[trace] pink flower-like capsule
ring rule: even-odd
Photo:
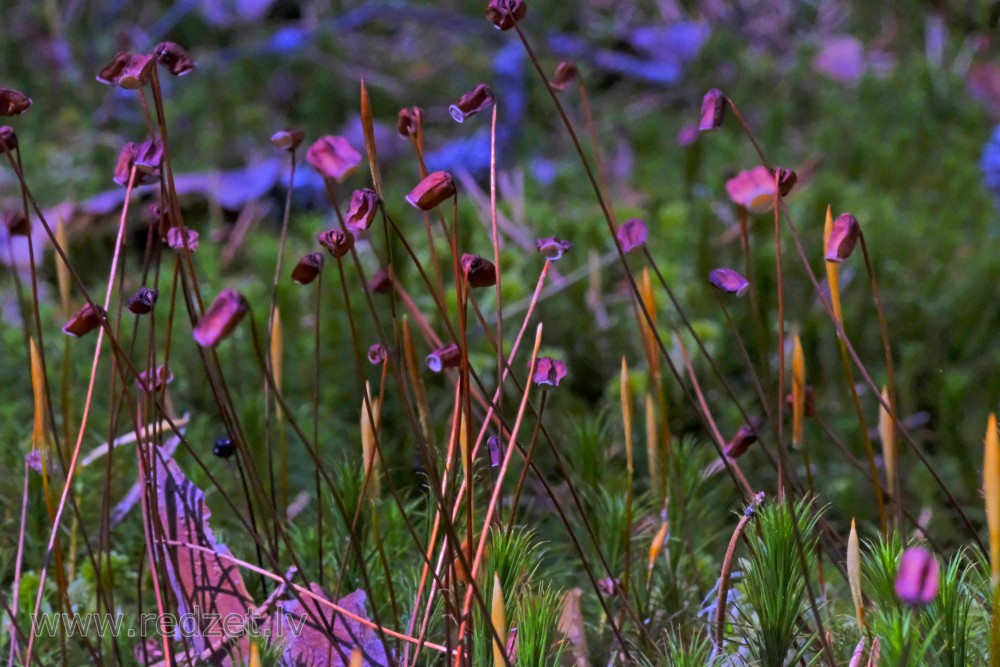
[[[826,248],[825,261],[839,263],[850,257],[853,252],[861,233],[860,227],[856,218],[849,213],[843,213],[834,220]]]
[[[374,275],[368,280],[367,287],[370,292],[377,294],[385,294],[391,291],[392,287],[392,279],[388,271],[384,269],[378,269]]]
[[[429,211],[456,194],[455,186],[451,175],[443,171],[437,171],[428,175],[415,186],[405,198],[413,206],[423,211]]]
[[[503,457],[502,447],[500,445],[497,437],[491,435],[487,440],[487,448],[491,467],[495,468],[499,466]]]
[[[783,197],[787,196],[797,183],[797,173],[793,170],[779,167],[772,170],[772,177],[777,177],[779,195]]]
[[[557,65],[552,78],[548,83],[553,90],[562,91],[566,90],[573,81],[577,78],[579,71],[577,67],[573,62],[567,61],[562,61]]]
[[[495,101],[495,97],[491,88],[485,84],[479,84],[470,91],[462,95],[458,102],[449,107],[449,111],[453,119],[458,123],[462,123],[467,119],[494,105]]]
[[[197,344],[202,347],[214,347],[230,335],[249,310],[249,304],[244,296],[235,290],[226,288],[222,290],[194,328],[193,337]]]
[[[452,344],[439,348],[430,353],[426,358],[427,367],[434,373],[440,373],[443,369],[459,367],[461,363],[461,351],[457,344],[453,343]]]
[[[939,585],[939,567],[936,559],[932,553],[923,548],[915,547],[906,549],[903,553],[898,567],[895,585],[895,591],[900,600],[909,605],[920,606],[931,603],[937,594]]]
[[[381,343],[375,343],[369,347],[367,355],[369,362],[373,365],[378,365],[384,362],[387,358],[388,354],[386,349]]]
[[[145,141],[136,145],[136,153],[134,162],[137,172],[141,172],[148,175],[158,176],[160,167],[163,161],[164,153],[162,143],[158,140],[153,139]]]
[[[397,131],[403,138],[416,137],[419,130],[422,124],[423,111],[420,107],[415,106],[404,108],[400,110],[397,116]]]
[[[765,212],[771,209],[775,196],[775,178],[771,171],[762,165],[746,171],[742,171],[726,182],[726,189],[732,201],[752,212],[757,213]]]
[[[740,297],[744,296],[748,290],[750,285],[746,278],[735,270],[723,267],[712,270],[709,275],[709,281],[712,286],[720,291]]]
[[[129,311],[137,315],[142,315],[150,313],[158,300],[158,290],[154,288],[150,288],[143,286],[127,300],[126,306]]]
[[[294,268],[291,274],[292,281],[302,285],[307,285],[314,281],[320,274],[324,265],[324,256],[318,252],[310,253],[302,257]]]
[[[619,594],[621,590],[621,580],[617,578],[607,577],[598,581],[598,588],[602,595],[606,597],[611,597]]]
[[[12,127],[5,125],[0,127],[0,139],[2,139],[2,146],[6,146],[6,150],[12,151],[18,147],[19,143],[15,132]]]
[[[815,388],[811,385],[806,385],[805,390],[805,409],[804,414],[808,417],[814,417],[816,414],[816,405]],[[791,393],[786,394],[785,403],[791,409],[794,404],[793,394]]]
[[[126,90],[137,90],[141,88],[151,79],[151,75],[156,62],[153,55],[149,54],[131,54],[118,76],[116,82],[119,87]]]
[[[25,455],[25,464],[36,473],[41,474],[42,472],[43,459],[41,450],[33,449]]]
[[[344,232],[338,229],[331,229],[319,233],[316,238],[319,244],[326,249],[333,256],[339,258],[347,254],[354,247],[354,238],[353,234]]]
[[[158,202],[153,202],[147,209],[150,224],[156,226],[161,230],[165,230],[171,228],[171,219],[169,207],[163,209]],[[162,232],[162,235],[165,236],[166,232]]]
[[[294,151],[299,147],[304,139],[305,134],[303,130],[299,129],[285,129],[274,133],[270,139],[273,146],[280,149],[288,151]]]
[[[7,211],[0,214],[0,219],[3,225],[7,230],[9,236],[29,236],[31,227],[29,220],[21,212],[15,211]]]
[[[96,77],[97,81],[106,85],[115,85],[119,77],[131,58],[131,54],[126,51],[118,51],[112,58],[99,72]]]
[[[152,372],[148,369],[141,372],[135,382],[138,389],[147,393],[154,393],[159,392],[174,380],[174,375],[170,369],[165,366],[159,366]]]
[[[154,49],[153,53],[157,61],[162,65],[174,76],[183,76],[191,72],[197,66],[186,49],[175,43],[167,41],[157,44]]]
[[[566,365],[563,361],[554,359],[550,357],[541,357],[536,360],[535,368],[532,374],[532,381],[537,385],[541,387],[558,387],[567,374],[567,369]]]
[[[0,87],[0,116],[18,116],[28,109],[32,105],[32,100],[21,92],[5,87]]]
[[[494,24],[496,28],[502,31],[508,30],[521,21],[526,14],[527,7],[523,0],[490,0],[485,13],[488,19]]]
[[[682,127],[677,133],[675,139],[678,146],[685,147],[692,145],[697,139],[699,135],[698,125],[690,124]]]
[[[140,144],[129,142],[122,147],[114,171],[113,180],[120,185],[127,186],[132,175],[133,167],[135,168],[135,175],[133,181],[134,186],[149,184],[157,182],[158,174],[155,168],[151,168],[151,161],[157,159],[154,144],[160,142],[144,142]],[[140,168],[138,160],[143,160],[143,164]],[[160,154],[162,159],[162,148]]]
[[[327,135],[319,139],[310,146],[306,153],[306,161],[325,178],[340,182],[356,170],[362,159],[361,154],[351,146],[345,137]]]
[[[199,233],[196,231],[187,227],[171,227],[167,232],[167,246],[176,251],[181,252],[185,249],[189,252],[193,252],[199,247]]]
[[[698,129],[702,132],[711,131],[720,128],[724,120],[727,99],[725,95],[721,90],[713,88],[708,91],[704,96],[702,102],[700,119]]]
[[[493,263],[486,259],[478,255],[470,254],[463,254],[461,262],[463,270],[467,277],[468,285],[473,288],[478,288],[494,286],[496,283],[496,269]]]
[[[646,244],[648,235],[647,228],[643,220],[636,218],[628,220],[619,227],[616,234],[623,251],[627,253]]]
[[[352,194],[346,218],[346,225],[350,230],[359,231],[367,230],[371,225],[378,208],[379,197],[374,190],[366,189],[355,190]]]
[[[749,448],[753,444],[758,441],[758,432],[763,425],[763,420],[758,417],[753,417],[748,423],[741,426],[733,437],[726,445],[722,451],[727,458],[736,459],[743,455]]]
[[[536,240],[536,247],[541,254],[549,261],[556,261],[560,259],[566,251],[573,247],[571,242],[553,237],[540,238]]]
[[[91,332],[99,327],[105,315],[103,309],[95,304],[87,304],[82,308],[63,326],[62,331],[68,335],[75,337],[81,337]]]

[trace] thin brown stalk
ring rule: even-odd
[[[889,426],[891,445],[895,450],[895,432],[898,419],[897,392],[892,350],[886,318],[865,236],[863,231],[860,235],[860,243],[865,266],[868,275],[878,319],[885,358],[888,387],[888,400],[882,397],[882,402],[888,402],[888,414],[890,418]],[[890,492],[895,500],[893,504],[894,510],[895,524],[897,528],[901,526],[901,509],[900,505],[902,501],[899,471],[899,457],[895,454],[890,461],[886,461],[887,465],[891,465],[892,470],[887,470],[887,477],[890,481]]]
[[[776,270],[778,313],[778,385],[776,415],[777,443],[778,455],[778,489],[777,500],[780,504],[784,498],[784,492],[785,482],[784,477],[785,461],[787,454],[782,436],[783,426],[785,367],[785,343],[783,281],[781,253],[781,233],[778,203],[780,199],[778,192],[778,176],[775,172],[774,223],[776,260]]]
[[[316,282],[314,309],[314,351],[313,406],[313,441],[319,444],[319,408],[322,376],[321,369],[321,343],[322,287],[323,277],[321,273]],[[325,572],[324,563],[324,534],[323,527],[324,505],[320,476],[317,468],[314,473],[316,500],[317,558],[318,582],[323,586]]]
[[[494,489],[483,523],[484,529],[480,534],[477,547],[470,571],[470,583],[476,580],[484,556],[486,540],[489,533],[488,529],[497,506],[503,482],[514,448],[510,446],[505,453]],[[458,644],[461,645],[464,634],[469,624],[472,593],[472,585],[466,594],[462,612],[462,620],[458,632]],[[530,388],[526,386],[511,434],[510,442],[515,442],[524,416],[530,394]],[[541,341],[542,325],[538,324],[530,363],[530,368],[534,369]],[[455,665],[460,666],[461,650]]]
[[[20,646],[15,632],[16,624],[16,614],[18,607],[18,598],[20,589],[21,571],[23,561],[25,534],[27,522],[27,514],[30,468],[26,461],[24,467],[24,478],[17,550],[15,561],[15,569],[12,590],[12,606],[15,614],[11,619],[12,623],[8,667],[12,666],[15,658],[21,655]]]
[[[269,339],[274,336],[279,284],[289,225],[296,167],[296,152],[293,148],[289,153],[289,181],[284,203],[281,229],[269,304],[267,328]],[[287,451],[284,445],[285,439],[279,434],[281,442],[280,453],[281,487],[282,493],[280,506],[277,502],[274,457],[273,449],[271,445],[271,400],[269,388],[264,384],[265,447],[268,458],[268,471],[272,504],[282,508],[287,507]],[[269,345],[267,359],[269,369],[274,370],[273,348]]]
[[[66,480],[53,521],[46,549],[46,554],[39,576],[39,585],[31,617],[36,620],[40,609],[49,562],[58,536],[58,528],[72,485],[93,400],[98,368],[105,331],[103,325],[98,332],[83,413],[76,442],[69,466],[66,472]],[[119,263],[124,243],[128,207],[135,176],[135,167],[133,166],[127,187],[125,201],[120,218],[118,233],[113,256],[104,303],[104,313],[109,310]],[[35,635],[33,633],[28,644],[26,662],[30,662],[33,652]]]

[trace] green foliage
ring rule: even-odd
[[[560,597],[556,591],[543,584],[536,590],[527,590],[519,595],[515,609],[514,620],[516,627],[518,647],[516,664],[520,667],[545,667],[559,663],[560,654],[564,651],[563,645],[556,642],[556,631],[560,613]]]
[[[904,667],[925,665],[939,643],[936,634],[940,626],[934,624],[929,626],[923,622],[918,612],[908,608],[897,608],[885,610],[880,609],[873,614],[871,622],[872,632],[880,639],[882,660],[884,664],[897,665]]]
[[[515,526],[509,531],[495,527],[490,530],[487,553],[482,570],[483,578],[482,586],[484,591],[492,591],[493,572],[499,576],[501,586],[507,596],[533,580],[538,569],[544,552],[543,545],[539,542],[535,530],[524,526]]]
[[[873,600],[877,608],[886,609],[893,609],[899,607],[900,603],[895,592],[895,582],[897,569],[903,549],[902,543],[897,533],[892,533],[888,539],[880,535],[874,542],[867,542],[862,552],[861,570],[864,590],[867,596]]]
[[[665,664],[674,667],[704,667],[713,665],[716,661],[711,659],[712,651],[712,645],[711,638],[702,632],[691,639],[686,641],[673,632],[668,632],[665,641]]]
[[[814,500],[803,500],[790,505],[786,503],[769,504],[760,509],[755,531],[749,531],[747,556],[739,560],[742,573],[740,588],[745,601],[738,607],[740,622],[747,646],[754,660],[767,667],[779,667],[796,662],[808,652],[816,638],[810,630],[807,613],[810,580],[814,577],[816,536],[814,532],[820,513],[813,508]]]
[[[981,607],[975,604],[975,591],[969,582],[971,567],[971,562],[963,549],[953,556],[941,573],[938,595],[927,611],[928,620],[938,628],[939,644],[938,656],[942,667],[960,667],[971,663],[974,651],[975,636],[982,633],[986,618]]]

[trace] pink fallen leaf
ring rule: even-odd
[[[225,544],[217,542],[209,522],[212,514],[201,489],[189,480],[174,460],[156,457],[157,509],[163,539],[176,544],[166,547],[169,557],[164,560],[168,583],[176,603],[178,616],[198,613],[199,627],[194,628],[188,641],[197,653],[210,649],[221,651],[230,640],[220,628],[211,626],[211,613],[221,617],[246,618],[248,609],[254,608],[255,604],[244,583],[240,568],[230,560],[231,553]],[[238,642],[242,655],[249,655],[249,643],[245,637]],[[201,549],[178,545],[193,545]]]
[[[306,608],[297,600],[286,600],[277,608],[270,618],[272,636],[281,637],[285,640],[282,664],[297,665],[325,665],[329,667],[347,667],[354,647],[362,650],[364,666],[383,667],[388,665],[388,656],[384,645],[377,631],[368,626],[310,598],[302,596]],[[337,601],[337,606],[360,618],[368,619],[366,608],[367,594],[362,590],[357,590]],[[330,596],[316,583],[310,583],[310,591],[329,602]],[[332,627],[332,641],[328,629]]]

